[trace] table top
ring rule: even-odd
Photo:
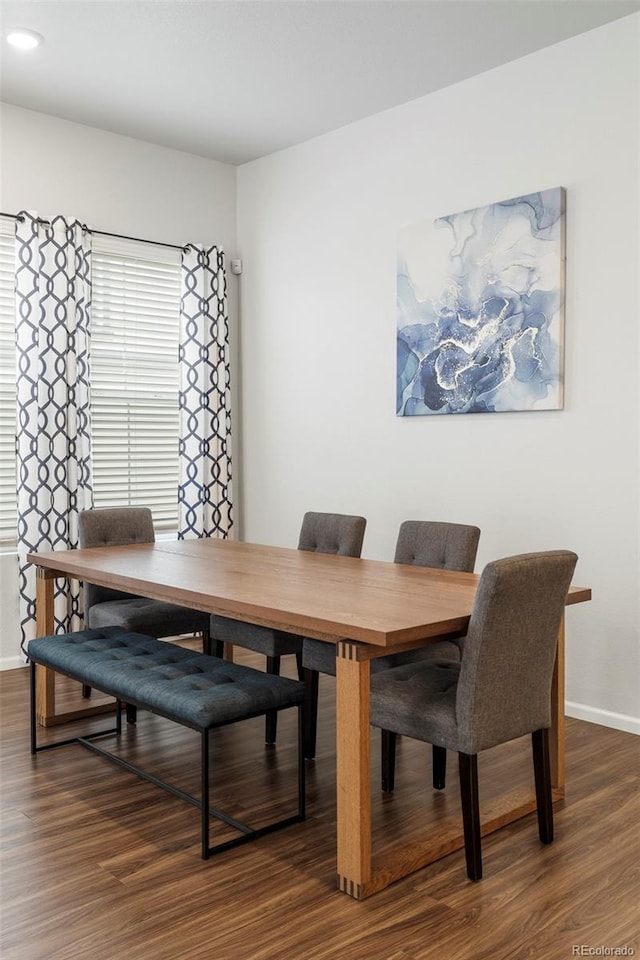
[[[200,539],[29,554],[27,560],[44,570],[141,595],[284,630],[331,641],[344,638],[388,648],[417,644],[432,637],[455,636],[466,631],[480,575],[232,541]],[[571,587],[566,601],[570,604],[591,599],[589,588]]]

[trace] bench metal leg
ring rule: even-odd
[[[74,737],[56,740],[56,741],[38,746],[37,741],[37,732],[38,728],[37,717],[37,698],[36,665],[32,659],[29,666],[30,674],[30,751],[32,755],[44,751],[71,744],[90,740],[114,733],[121,734],[122,728],[120,706],[120,701],[117,702],[116,717],[116,726],[84,735],[84,737]]]
[[[30,661],[29,670],[30,668],[30,751],[33,756],[37,751],[36,713],[36,669],[34,661]]]
[[[304,713],[302,704],[297,706],[298,732],[297,752],[298,784],[297,794],[298,810],[296,814],[259,828],[255,829],[210,806],[209,789],[210,768],[209,745],[209,730],[200,731],[201,737],[201,795],[198,799],[142,770],[136,766],[102,748],[92,741],[103,736],[122,733],[122,700],[116,700],[116,727],[37,746],[36,662],[30,661],[30,748],[32,754],[61,746],[77,743],[198,808],[201,812],[201,854],[204,859],[287,826],[304,821],[305,815]],[[210,819],[211,815],[239,831],[241,836],[214,846],[210,846]]]
[[[208,806],[209,790],[209,749],[207,731],[202,734],[202,780],[201,787],[202,803],[201,807],[202,839],[202,859],[207,859],[211,856],[248,842],[285,827],[305,821],[306,812],[306,774],[304,758],[304,720],[303,705],[297,705],[297,727],[298,731],[297,754],[298,784],[298,810],[296,814],[259,828],[254,829]],[[209,813],[241,832],[241,836],[213,846],[209,846]],[[199,805],[195,800],[195,806]]]

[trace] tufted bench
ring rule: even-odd
[[[77,742],[199,808],[201,812],[202,858],[206,859],[212,854],[305,819],[304,763],[302,756],[302,711],[304,683],[265,673],[117,627],[106,627],[30,640],[28,654],[31,665],[31,753]],[[295,815],[255,830],[209,806],[209,730],[294,705],[298,710],[298,811]],[[95,739],[114,733],[122,734],[120,702],[150,711],[201,733],[201,796],[197,799],[158,779],[96,745]],[[38,746],[37,737],[35,665],[41,665],[115,697],[118,702],[115,728]],[[210,813],[240,831],[241,837],[211,847],[209,843],[209,819]]]

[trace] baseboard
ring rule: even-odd
[[[14,655],[16,656],[4,657],[0,657],[0,671],[9,670],[27,666],[24,656],[20,655]]]
[[[640,735],[640,718],[613,712],[573,702],[567,701],[565,705],[565,712],[567,716],[624,731]]]

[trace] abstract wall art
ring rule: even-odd
[[[553,188],[409,226],[400,231],[397,283],[397,414],[403,416],[562,409],[563,403],[564,247],[565,189]]]

